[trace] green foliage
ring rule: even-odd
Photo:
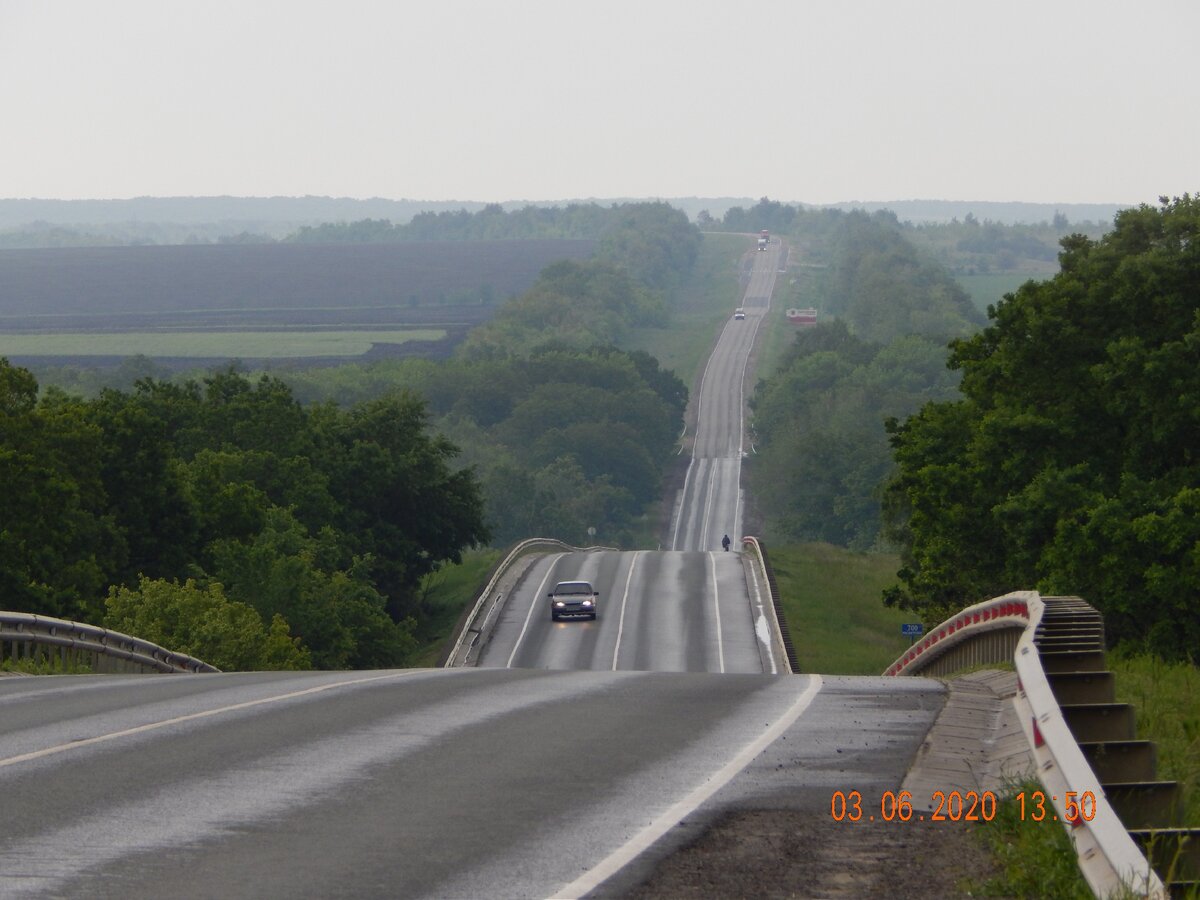
[[[969,334],[984,321],[965,293],[940,266],[921,256],[891,220],[878,214],[871,216],[853,211],[844,216],[834,234],[827,293],[828,312],[845,318],[854,332],[865,339],[884,342],[909,334],[925,334],[941,339]]]
[[[480,549],[465,552],[461,563],[448,563],[422,579],[420,594],[420,607],[423,614],[417,624],[416,638],[421,645],[412,659],[412,665],[428,667],[436,665],[446,639],[453,631],[455,625],[466,607],[473,603],[481,591],[492,568],[500,558],[501,551],[493,549]]]
[[[644,527],[645,509],[658,500],[662,470],[673,453],[688,395],[683,383],[647,353],[618,351],[611,344],[632,327],[665,321],[664,299],[694,263],[700,236],[683,215],[662,203],[531,211],[509,220],[500,208],[424,217],[413,230],[506,229],[518,220],[555,233],[587,233],[600,238],[599,258],[588,263],[562,262],[547,267],[534,286],[471,340],[470,351],[443,364],[421,360],[341,369],[317,378],[248,377],[232,368],[171,383],[139,364],[122,373],[130,388],[105,390],[87,402],[50,390],[39,403],[35,379],[25,370],[0,365],[0,473],[13,488],[0,498],[0,583],[19,609],[96,620],[107,589],[112,599],[147,590],[154,615],[138,621],[129,602],[120,611],[136,635],[167,634],[174,607],[220,606],[203,614],[255,631],[265,665],[287,664],[290,642],[301,641],[312,665],[328,668],[406,665],[418,646],[424,580],[491,536],[506,542],[540,533],[584,543],[593,528],[606,543],[630,542]],[[227,667],[255,666],[248,647],[219,646]],[[396,239],[388,223],[367,222],[352,239]],[[206,648],[200,626],[165,643]]]
[[[930,398],[950,395],[957,379],[945,367],[946,348],[938,342],[918,336],[901,337],[885,347],[856,338],[842,321],[834,321],[799,334],[771,378],[760,382],[753,400],[756,456],[749,463],[750,479],[772,532],[787,539],[824,541],[863,550],[880,543],[881,516],[879,490],[892,468],[884,420],[913,411]]]
[[[86,419],[81,405],[54,391],[40,406],[37,402],[37,385],[30,374],[0,358],[0,485],[0,593],[8,609],[62,616],[77,611],[77,597],[98,597],[104,589],[109,558],[121,548],[111,520],[105,513],[103,487],[98,462],[100,434]]]
[[[1068,235],[1079,233],[1097,239],[1111,228],[1111,222],[1069,222],[1064,214],[1055,215],[1052,220],[1033,224],[1008,224],[986,220],[980,221],[969,212],[961,221],[956,218],[949,222],[905,226],[906,237],[955,275],[1014,279],[1014,274],[1000,275],[995,273],[1024,273],[1024,277],[1016,277],[1011,289],[1031,275],[1050,276],[1056,270],[1060,241]]]
[[[1158,779],[1179,781],[1183,792],[1182,825],[1200,828],[1200,670],[1194,661],[1167,662],[1153,655],[1117,652],[1109,654],[1108,664],[1115,677],[1116,701],[1130,703],[1135,706],[1138,737],[1156,743]]]
[[[251,606],[227,599],[220,583],[215,581],[201,587],[192,578],[183,583],[142,578],[136,589],[112,587],[106,602],[105,627],[136,636],[174,651],[191,655],[226,671],[311,668],[308,651],[288,635],[286,622],[280,617],[273,618],[270,632],[265,628],[262,620]]]
[[[1061,823],[1050,821],[1049,817],[1038,823],[1028,818],[1028,805],[1024,819],[1015,795],[1023,790],[1028,798],[1033,792],[1044,790],[1038,781],[1029,781],[1011,787],[997,805],[996,817],[990,822],[976,826],[978,834],[989,848],[1002,870],[1002,875],[990,880],[973,892],[983,896],[1014,897],[1050,897],[1074,900],[1091,900],[1093,893],[1080,872],[1076,853],[1070,838]]]
[[[724,231],[757,232],[763,228],[791,237],[805,248],[805,259],[823,259],[829,268],[805,276],[819,278],[820,314],[844,318],[853,333],[867,341],[885,343],[902,336],[919,334],[941,339],[970,334],[984,322],[967,295],[941,265],[915,247],[893,213],[881,210],[871,215],[860,211],[812,210],[780,204],[764,198],[748,211],[736,206],[727,212],[721,224]]]
[[[87,663],[64,661],[56,653],[46,656],[37,655],[32,657],[8,658],[0,661],[0,672],[9,672],[27,675],[68,675],[91,674],[91,667]]]
[[[302,407],[286,384],[269,376],[252,381],[230,369],[182,385],[142,379],[131,394],[107,389],[92,402],[73,400],[52,389],[38,402],[36,385],[27,371],[0,362],[0,467],[7,489],[0,497],[0,580],[9,608],[90,621],[101,619],[105,591],[131,590],[148,579],[163,584],[214,578],[250,613],[244,624],[271,622],[272,635],[279,639],[277,617],[293,626],[292,638],[302,638],[315,665],[330,668],[402,665],[414,648],[410,617],[421,577],[487,537],[478,483],[472,471],[451,465],[457,451],[446,439],[428,434],[424,404],[410,396],[389,396],[343,410],[330,406]],[[253,666],[250,650],[220,649],[233,667]],[[287,663],[286,648],[276,639],[275,664]],[[196,643],[190,635],[176,635],[173,640]]]
[[[909,647],[910,641],[901,634],[900,625],[914,617],[883,607],[878,601],[880,590],[893,578],[898,559],[892,554],[856,552],[824,543],[770,544],[767,549],[779,588],[784,613],[802,671],[836,675],[878,675]]]
[[[1082,595],[1104,612],[1109,639],[1136,643],[1169,659],[1183,659],[1200,643],[1200,471],[1200,426],[1195,399],[1200,393],[1200,202],[1186,195],[1157,209],[1146,206],[1119,213],[1114,231],[1097,243],[1078,235],[1064,239],[1060,273],[1048,282],[1028,282],[989,312],[994,323],[976,336],[955,344],[950,364],[962,371],[962,400],[928,406],[891,430],[899,472],[889,489],[889,514],[894,534],[906,545],[902,584],[889,593],[889,600],[917,608],[956,606],[1019,586]]]
[[[526,354],[541,346],[584,348],[617,343],[635,325],[660,321],[664,313],[661,299],[631,277],[626,269],[604,259],[585,262],[565,261],[546,267],[530,290],[501,309],[490,322],[473,330],[457,352],[461,356],[501,357],[505,355]]]
[[[395,225],[387,220],[365,220],[302,227],[284,241],[296,243],[427,241],[461,240],[523,240],[557,238],[589,238],[601,240],[601,257],[625,269],[631,276],[650,287],[664,287],[688,269],[694,260],[700,238],[698,230],[689,224],[686,214],[660,202],[614,204],[607,208],[594,204],[569,204],[563,207],[528,206],[510,212],[493,203],[474,213],[461,210],[418,213],[407,225]]]

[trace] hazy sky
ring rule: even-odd
[[[1154,203],[1159,195],[1200,191],[1200,2],[1193,0],[773,0],[734,3],[709,0],[330,0],[0,0],[0,197],[89,198],[197,195],[315,195],[485,201],[636,197],[741,196],[812,202],[915,199]]]

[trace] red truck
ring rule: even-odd
[[[765,250],[769,242],[769,229],[764,229],[759,233],[758,244],[758,250]]]

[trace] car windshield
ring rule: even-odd
[[[575,582],[573,583],[560,583],[556,588],[555,593],[560,594],[591,594],[593,591],[590,584],[583,582]]]

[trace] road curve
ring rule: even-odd
[[[897,782],[937,706],[939,686],[898,678],[862,690],[854,680],[699,674],[456,669],[367,672],[0,678],[0,797],[0,897],[541,897],[580,894],[624,868],[676,822],[720,798],[753,795],[785,769],[810,768],[812,811],[827,810],[829,785],[864,790],[880,779]],[[816,762],[846,748],[835,770]],[[753,759],[754,778],[739,775]]]

